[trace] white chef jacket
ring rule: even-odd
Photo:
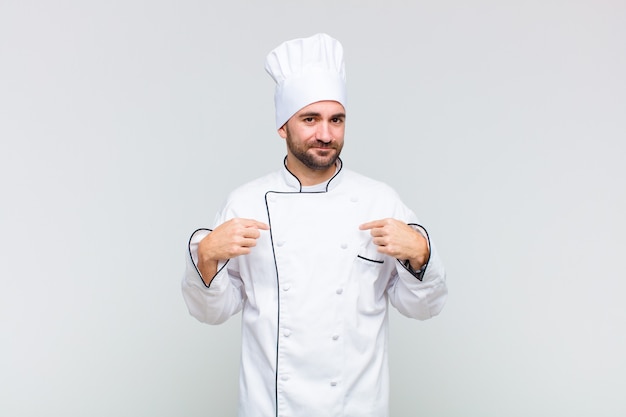
[[[397,259],[378,253],[369,232],[359,230],[359,224],[390,217],[418,226],[417,217],[400,200],[396,192],[386,185],[343,168],[340,159],[338,171],[321,192],[303,192],[300,181],[285,168],[253,181],[232,192],[216,218],[216,226],[234,217],[255,219],[270,224],[270,230],[263,231],[251,253],[219,263],[217,273],[209,287],[204,284],[196,267],[198,243],[211,229],[198,230],[191,236],[186,271],[182,284],[183,295],[191,314],[203,323],[218,324],[242,310],[242,346],[240,376],[239,417],[328,417],[339,416],[362,417],[383,417],[388,415],[388,363],[387,359],[388,301],[405,316],[423,320],[438,314],[444,305],[447,293],[443,266],[431,241],[429,262],[421,271],[412,271]]]

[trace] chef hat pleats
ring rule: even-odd
[[[267,55],[265,66],[266,70],[276,83],[275,96],[276,122],[277,130],[281,127],[297,112],[304,107],[312,103],[324,100],[336,101],[346,107],[347,97],[345,81],[345,70],[343,58],[343,49],[340,42],[325,34],[317,34],[308,38],[302,38],[284,42]]]

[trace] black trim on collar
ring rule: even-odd
[[[299,188],[298,192],[302,192],[302,184],[298,177],[293,173],[291,172],[287,166],[287,157],[286,155],[283,162],[284,166],[284,167],[288,173],[292,175],[298,182],[299,186]],[[266,206],[267,208],[267,203]],[[269,209],[268,212],[269,214]],[[267,196],[267,193],[266,194]]]
[[[343,161],[338,156],[337,160],[339,161],[339,167],[336,172],[328,181],[326,185],[326,192],[328,192],[328,189],[330,185],[331,181],[337,177],[341,171],[343,167]]]
[[[326,184],[326,188],[324,192],[328,192],[329,187],[332,180],[336,178],[341,171],[343,167],[343,162],[340,157],[336,157],[339,162],[338,168],[334,175],[328,180]],[[287,166],[287,157],[286,155],[283,162],[285,170],[297,180],[299,185],[299,189],[298,192],[301,193],[303,187],[301,182],[297,176],[292,172],[291,172]],[[269,191],[267,192],[271,192],[273,191]],[[321,191],[316,191],[319,192]]]

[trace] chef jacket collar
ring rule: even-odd
[[[284,180],[286,184],[290,191],[294,192],[302,192],[302,185],[300,181],[287,167],[287,156],[284,159],[284,166],[282,171]],[[343,163],[341,159],[337,157],[337,170],[333,177],[329,179],[326,185],[326,192],[327,192],[335,188],[339,183],[341,179],[342,175],[342,171]]]

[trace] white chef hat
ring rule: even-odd
[[[276,122],[277,130],[281,127],[297,112],[304,107],[315,102],[325,100],[337,101],[345,107],[347,100],[342,44],[326,34],[317,34],[307,38],[302,38],[284,42],[268,54],[266,59],[265,68],[276,83],[275,96]]]

